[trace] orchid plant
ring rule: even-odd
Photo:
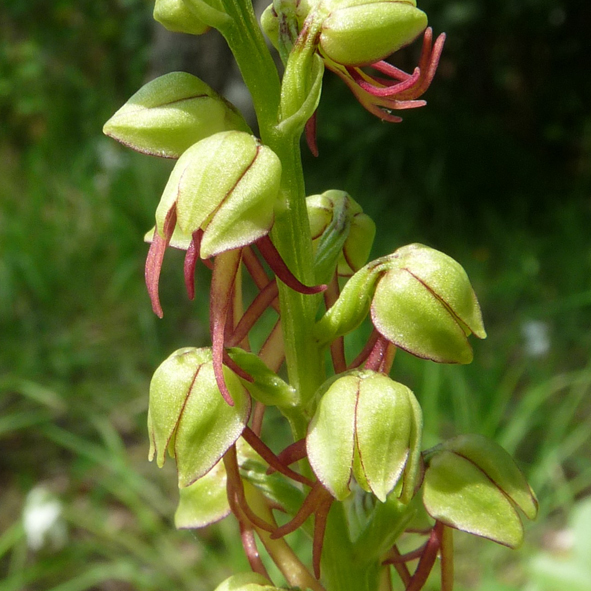
[[[421,448],[422,410],[412,390],[389,377],[397,348],[436,363],[468,363],[473,359],[469,336],[486,337],[479,305],[466,273],[457,261],[425,245],[411,244],[368,263],[376,225],[350,195],[337,189],[306,197],[300,150],[302,135],[316,155],[315,120],[325,68],[338,75],[368,111],[385,121],[400,122],[395,111],[425,106],[422,96],[433,81],[446,36],[434,40],[425,15],[412,0],[274,0],[257,23],[250,0],[156,0],[154,18],[169,30],[199,35],[214,27],[226,38],[252,97],[258,123],[258,138],[235,107],[196,77],[177,71],[147,83],[105,124],[105,133],[135,150],[154,156],[177,159],[155,214],[155,226],[149,233],[145,278],[154,313],[164,316],[158,293],[160,272],[168,246],[185,250],[184,277],[189,298],[195,295],[195,273],[198,260],[211,270],[210,317],[211,347],[178,349],[158,367],[151,382],[148,421],[150,457],[162,466],[168,454],[176,461],[180,499],[175,518],[176,527],[197,529],[233,514],[252,572],[235,574],[218,586],[217,591],[272,591],[281,587],[318,591],[390,591],[397,576],[406,591],[423,589],[439,555],[442,590],[453,589],[452,533],[455,528],[514,548],[522,542],[523,528],[518,510],[534,519],[538,501],[511,457],[494,442],[478,435],[460,435],[426,451]],[[271,450],[263,419],[268,406],[277,407],[291,432],[292,444],[282,450]],[[418,66],[409,75],[384,59],[422,35],[423,48]],[[345,339],[369,317],[374,327],[367,342],[352,361],[345,357]],[[259,351],[252,351],[250,333],[269,308],[276,314],[276,322]],[[311,565],[291,548],[284,536],[301,528],[310,537]],[[401,553],[398,542],[410,531],[426,540],[411,552]],[[246,303],[242,285],[250,277],[259,293]],[[273,583],[266,567],[275,564],[284,579]],[[263,34],[277,50],[283,67],[278,68]]]

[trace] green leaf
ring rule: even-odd
[[[433,456],[426,471],[424,482],[423,502],[428,513],[435,519],[455,528],[496,542],[514,548],[518,547],[523,539],[523,527],[520,519],[512,504],[502,491],[472,462],[449,451],[441,451]]]

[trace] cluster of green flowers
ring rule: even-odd
[[[399,121],[392,111],[425,105],[420,98],[433,79],[445,37],[433,41],[426,16],[412,0],[275,0],[262,15],[262,28],[286,65],[281,86],[269,72],[270,59],[250,6],[242,0],[157,0],[153,16],[169,30],[199,35],[215,27],[226,37],[254,96],[262,140],[255,136],[237,109],[198,78],[178,71],[146,83],[105,125],[105,133],[139,152],[177,160],[156,210],[154,228],[145,236],[150,245],[144,274],[154,313],[164,316],[157,289],[166,248],[185,249],[184,277],[189,297],[194,297],[194,275],[198,259],[212,269],[210,308],[211,347],[178,349],[156,371],[151,382],[148,423],[151,457],[162,467],[167,453],[176,460],[180,498],[175,520],[178,528],[200,528],[234,513],[253,573],[237,575],[222,583],[216,591],[275,590],[256,548],[257,535],[292,588],[376,591],[382,571],[393,565],[409,591],[422,588],[439,552],[442,557],[442,589],[451,589],[451,527],[515,547],[524,535],[516,507],[532,519],[538,510],[535,497],[510,456],[492,441],[476,435],[462,435],[424,452],[421,447],[422,410],[412,391],[389,376],[397,348],[438,363],[469,363],[473,358],[468,336],[486,337],[478,302],[464,269],[446,254],[416,243],[368,263],[376,226],[352,197],[338,189],[303,198],[298,146],[303,131],[315,152],[314,121],[325,67],[340,76],[365,108],[384,120]],[[262,440],[263,415],[269,405],[278,408],[292,427],[294,443],[277,455]],[[429,516],[428,542],[417,551],[401,557],[395,543],[419,512]],[[423,34],[424,40],[419,66],[409,75],[383,59]],[[302,527],[312,535],[313,569],[311,573],[285,542],[284,535]],[[258,354],[251,352],[248,334],[268,307],[276,310],[280,317]],[[374,328],[367,343],[354,360],[347,363],[343,340],[369,317]],[[343,508],[353,497],[370,499],[355,528]],[[248,272],[260,292],[245,310],[242,300],[242,269]],[[335,375],[327,378],[323,368],[324,350],[329,349]],[[279,508],[291,517],[279,527],[273,510]],[[420,562],[412,575],[406,563],[417,557]],[[287,382],[279,373],[286,361]]]

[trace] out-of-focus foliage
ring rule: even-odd
[[[57,0],[49,2],[42,0],[5,0],[0,7],[0,113],[5,139],[21,147],[34,142],[52,142],[54,149],[63,150],[65,142],[72,145],[95,132],[111,113],[111,100],[127,95],[137,88],[145,71],[151,28],[151,16],[148,3],[144,0]]]

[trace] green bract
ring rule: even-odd
[[[250,412],[250,399],[236,375],[224,366],[224,379],[236,405],[230,407],[223,399],[218,388],[213,369],[211,349],[184,348],[175,352],[158,367],[151,381],[148,423],[150,439],[150,461],[155,457],[160,468],[164,463],[166,450],[176,459],[178,474],[179,487],[187,487],[206,474],[220,459],[241,434]]]
[[[268,406],[277,406],[280,408],[288,409],[295,406],[298,400],[296,390],[283,380],[264,363],[257,355],[243,350],[237,347],[228,349],[228,353],[232,360],[252,378],[252,381],[243,380],[243,384],[254,399]]]
[[[173,72],[152,80],[132,96],[109,120],[103,128],[104,133],[131,148],[142,153],[169,158],[179,158],[183,152],[195,143],[218,132],[235,129],[248,130],[247,125],[234,107],[198,78],[183,72]]]
[[[200,141],[185,152],[174,167],[156,212],[156,229],[162,235],[165,218],[172,207],[176,207],[177,227],[187,236],[199,229],[204,230],[201,246],[201,258],[208,258],[222,252],[247,245],[268,233],[272,225],[281,176],[281,162],[271,149],[263,145],[252,135],[238,131],[229,131],[216,134]]]
[[[414,2],[402,0],[338,0],[329,3],[330,15],[323,21],[319,43],[322,53],[335,62],[349,66],[371,64],[384,58],[413,41],[427,26],[427,16],[421,10],[417,9]]]
[[[320,195],[314,195],[307,198],[306,202],[312,237],[316,250],[316,257],[315,264],[322,271],[326,267],[330,278],[334,272],[334,265],[338,263],[338,273],[342,276],[350,276],[367,262],[375,235],[375,224],[369,216],[363,213],[362,207],[344,191],[330,190]]]
[[[185,4],[182,0],[156,0],[153,13],[154,19],[165,27],[168,31],[199,35],[208,31],[210,27],[195,15]]]
[[[366,370],[348,374],[335,380],[321,398],[315,414],[310,424],[306,442],[309,461],[318,479],[340,501],[348,496],[351,473],[365,490],[370,491],[383,502],[398,482],[405,467],[409,455],[413,430],[421,427],[416,425],[411,398],[415,397],[407,387],[392,380],[383,374]]]
[[[533,492],[522,474],[509,454],[493,441],[478,435],[464,435],[448,441],[429,454],[428,465],[425,475],[423,499],[425,507],[431,516],[449,526],[513,547],[519,546],[523,537],[523,527],[516,508],[521,509],[528,518],[533,519],[537,516],[537,501]]]
[[[370,308],[373,325],[387,340],[416,356],[444,363],[469,363],[472,359],[472,349],[467,338],[471,332],[480,339],[486,337],[478,302],[464,269],[455,261],[441,252],[420,244],[413,244],[399,249],[391,255],[371,262],[354,274],[341,293],[337,301],[317,324],[316,333],[320,343],[329,343],[335,338],[351,331],[359,325]]]

